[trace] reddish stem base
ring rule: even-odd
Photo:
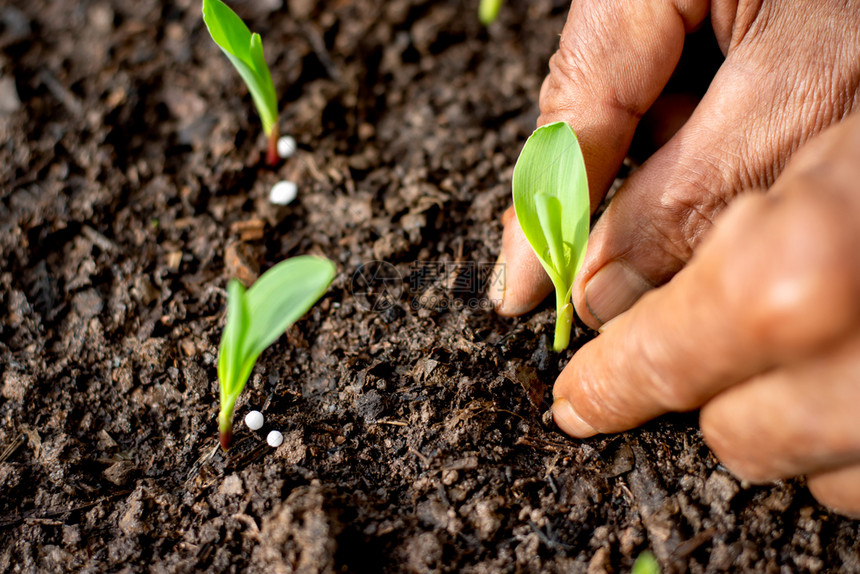
[[[280,160],[277,150],[277,144],[279,137],[279,130],[276,124],[273,128],[268,139],[268,145],[266,157],[266,162],[268,166],[273,167],[277,166]]]
[[[229,448],[231,444],[232,440],[232,431],[228,431],[224,432],[220,432],[219,437],[220,443],[222,450],[226,452]]]

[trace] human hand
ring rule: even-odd
[[[580,348],[555,383],[553,415],[560,429],[577,438],[626,430],[666,412],[701,408],[700,423],[707,443],[724,464],[738,476],[756,483],[807,474],[810,491],[820,502],[840,512],[860,518],[860,244],[860,112],[806,145],[793,159],[768,194],[752,193],[732,203],[687,266],[666,285],[648,293],[627,312],[605,325],[600,336]]]
[[[550,73],[542,87],[540,125],[564,119],[576,130],[586,159],[593,209],[601,202],[625,155],[640,116],[654,103],[679,60],[686,32],[702,24],[711,7],[711,18],[718,40],[727,57],[693,116],[671,141],[651,157],[618,192],[592,232],[582,270],[574,286],[573,302],[581,319],[594,329],[630,307],[645,291],[662,284],[685,265],[717,216],[738,194],[750,189],[765,189],[772,185],[790,155],[812,136],[860,106],[860,2],[806,1],[783,3],[767,0],[655,0],[633,3],[599,0],[573,3],[558,51],[550,63]],[[501,260],[505,267],[505,282],[490,292],[500,314],[511,316],[532,310],[553,288],[526,241],[511,208],[506,214]]]
[[[839,201],[853,202],[847,188],[860,174],[845,175],[860,151],[857,134],[844,150],[821,143],[795,160],[770,197],[753,194],[733,208],[695,263],[664,288],[650,295],[579,352],[557,382],[554,395],[565,398],[553,408],[560,427],[575,436],[624,430],[669,410],[702,408],[702,427],[715,452],[740,476],[757,481],[808,473],[811,492],[824,503],[848,514],[860,514],[860,432],[853,406],[860,397],[860,333],[854,296],[860,267],[845,235],[858,226],[860,211],[840,210]],[[575,286],[574,303],[583,321],[595,328],[630,308],[643,293],[668,281],[692,257],[717,216],[739,193],[770,188],[791,154],[821,130],[847,116],[860,102],[860,34],[856,25],[859,3],[807,2],[786,3],[713,0],[711,18],[726,60],[698,109],[678,134],[639,169],[618,192],[592,233],[584,266]],[[577,132],[586,158],[593,208],[600,203],[625,154],[640,116],[652,105],[678,61],[685,33],[704,21],[709,3],[692,0],[631,4],[603,2],[575,3],[541,94],[541,124],[566,119]],[[506,214],[501,262],[506,265],[506,286],[490,293],[502,315],[520,315],[537,305],[552,289],[510,209]],[[811,195],[824,176],[814,166],[836,165],[837,151],[843,161],[830,176],[839,180],[839,193]],[[851,140],[843,128],[821,141]],[[812,388],[820,379],[830,382],[824,389]],[[579,413],[562,413],[572,403]]]

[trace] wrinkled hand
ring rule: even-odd
[[[605,326],[601,334],[578,351],[555,383],[553,415],[560,428],[575,438],[626,430],[666,412],[701,408],[700,424],[707,443],[726,466],[742,478],[758,483],[805,474],[815,498],[840,512],[860,516],[860,160],[860,112],[801,149],[768,193],[751,193],[735,201],[721,217],[690,263],[666,285],[649,293],[627,311]]]
[[[726,59],[698,108],[680,131],[629,178],[593,230],[584,264],[574,288],[574,306],[585,323],[595,328],[629,308],[644,292],[664,283],[685,265],[720,211],[745,190],[770,188],[791,154],[814,135],[860,106],[860,1],[818,0],[777,1],[767,0],[647,0],[641,2],[575,1],[540,94],[540,125],[561,120],[568,122],[578,134],[586,161],[593,209],[600,203],[623,160],[640,117],[658,97],[680,57],[686,32],[702,24],[711,8],[711,20]],[[524,238],[512,211],[508,210],[502,250],[507,285],[490,293],[502,315],[517,315],[533,309],[553,288]]]
[[[593,229],[585,262],[574,288],[574,305],[583,321],[596,328],[633,307],[578,353],[556,383],[555,396],[567,399],[554,405],[555,419],[564,430],[578,437],[630,428],[664,412],[702,408],[702,426],[709,443],[728,466],[740,476],[757,482],[808,473],[810,488],[822,502],[847,513],[860,514],[860,356],[860,264],[855,246],[860,244],[860,119],[852,119],[806,148],[776,182],[790,156],[814,136],[860,107],[860,2],[806,1],[787,3],[739,0],[654,0],[639,3],[575,2],[541,93],[541,124],[565,119],[578,133],[586,160],[593,207],[599,204],[623,159],[639,118],[657,98],[679,59],[685,33],[703,22],[711,8],[711,19],[726,60],[694,114],[677,135],[631,176]],[[506,264],[505,287],[490,294],[502,315],[518,315],[535,307],[552,289],[510,209],[506,216],[501,261]],[[643,294],[669,281],[696,253],[693,263],[672,281],[634,305]],[[712,222],[730,203],[734,204],[711,235]],[[771,192],[734,200],[738,195],[772,187]]]

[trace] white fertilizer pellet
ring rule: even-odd
[[[267,442],[271,447],[275,448],[280,446],[284,442],[284,438],[281,432],[276,430],[272,430],[267,437]]]
[[[297,196],[297,184],[291,181],[282,180],[276,183],[271,189],[269,199],[272,204],[279,205],[289,205]]]
[[[280,137],[277,141],[277,151],[279,156],[284,159],[291,157],[295,152],[297,148],[297,144],[295,139],[288,135]]]
[[[262,413],[256,410],[252,410],[246,414],[244,421],[246,425],[250,430],[254,431],[258,430],[263,427],[264,421],[264,417]]]

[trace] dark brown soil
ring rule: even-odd
[[[860,571],[860,526],[817,507],[800,482],[753,488],[735,481],[705,448],[692,416],[667,418],[630,433],[579,442],[541,426],[552,381],[569,356],[547,353],[554,312],[548,305],[519,320],[501,320],[481,304],[488,263],[495,259],[514,158],[537,117],[536,96],[567,11],[564,0],[509,1],[489,31],[477,24],[475,1],[434,0],[236,1],[234,6],[263,38],[284,111],[280,127],[299,141],[299,153],[273,171],[262,166],[263,136],[246,91],[201,24],[199,0],[12,0],[0,6],[0,539],[0,571],[317,572],[348,571],[529,572],[628,571],[639,552],[652,548],[667,571]],[[225,457],[216,446],[217,385],[215,363],[229,277],[252,277],[283,258],[304,253],[325,254],[339,265],[335,284],[317,306],[261,357],[236,414],[258,407],[268,417],[257,434],[237,424],[235,447]],[[401,278],[395,303],[359,289],[363,262],[389,261]],[[300,198],[288,208],[268,204],[268,189],[281,177],[299,182]],[[264,444],[268,429],[283,430],[286,443],[276,450]],[[574,348],[591,335],[577,331]]]

